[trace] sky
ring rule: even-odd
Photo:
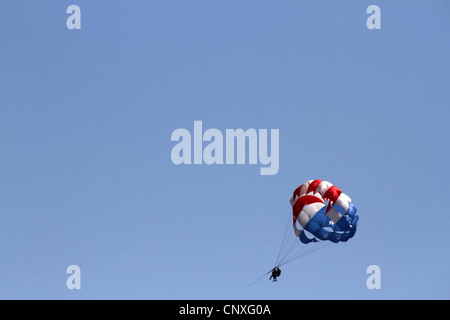
[[[0,0],[0,299],[285,299],[450,299],[449,174],[450,29],[448,1],[344,1],[244,1],[168,0],[60,1]],[[282,267],[282,273],[277,283],[268,282],[268,276],[250,285],[273,267],[291,209],[289,200],[296,187],[311,179],[329,180],[351,197],[361,219],[355,237],[345,243],[333,244]],[[175,165],[171,159],[171,132],[182,127],[194,133],[194,121],[202,121],[203,129],[279,129],[279,171],[274,175],[260,175],[260,164],[208,165]],[[374,4],[381,8],[381,30],[368,30],[366,7]],[[67,29],[67,6],[74,4],[81,8],[81,30]],[[66,285],[69,265],[80,266],[81,290],[69,290]],[[368,290],[368,266],[380,266],[381,289]]]

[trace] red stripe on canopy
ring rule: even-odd
[[[293,207],[293,223],[295,224],[296,221],[300,213],[305,205],[308,205],[314,203],[324,203],[324,201],[317,197],[310,195],[305,195],[297,200],[297,201]]]

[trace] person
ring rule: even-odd
[[[272,269],[272,273],[270,278],[268,279],[271,280],[274,282],[276,282],[278,277],[279,277],[281,273],[281,269],[280,271],[279,267],[276,267]]]

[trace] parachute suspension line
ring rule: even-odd
[[[300,242],[293,232],[291,232],[291,236],[289,239],[288,246],[287,244],[283,255],[278,262],[278,266],[284,262],[292,253],[299,250],[304,249],[304,246],[301,246]]]
[[[297,251],[297,254],[304,250],[308,250],[308,247],[300,245],[299,238],[295,234],[293,229],[292,220],[293,219],[292,214],[292,209],[289,210],[288,218],[282,240],[278,255],[276,260],[275,267],[278,267],[291,257],[293,253]]]
[[[292,220],[292,208],[289,212],[288,219],[284,233],[282,242],[276,262],[275,267],[279,267],[291,254],[293,252],[299,249],[304,247],[298,244],[300,244],[299,238],[295,234],[293,229]]]
[[[288,220],[285,229],[275,264],[275,267],[279,267],[285,265],[298,259],[304,256],[322,249],[333,243],[328,241],[321,241],[313,243],[307,244],[302,244],[297,236],[295,235],[292,224],[292,209],[291,209],[288,216]]]
[[[284,257],[285,253],[282,254],[283,250],[285,247],[285,242],[289,240],[289,234],[290,236],[289,227],[290,225],[292,220],[291,213],[291,209],[289,212],[288,219],[284,232],[282,240],[278,253],[277,258],[275,262],[275,267],[279,266],[280,260],[281,262],[282,257]]]
[[[295,255],[289,259],[283,262],[280,266],[290,263],[303,257],[307,255],[325,248],[326,247],[332,244],[333,244],[333,242],[329,242],[323,241],[324,242],[320,242],[313,244],[309,245],[307,249],[302,251],[301,253]]]
[[[290,243],[290,246],[286,249],[285,253],[281,259],[280,258],[279,264],[285,264],[286,261],[292,259],[292,257],[297,256],[310,249],[311,247],[307,245],[303,245],[299,240],[293,233],[292,235],[292,239]]]

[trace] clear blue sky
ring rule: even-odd
[[[205,1],[85,1],[30,1],[0,0],[0,298],[51,299],[300,299],[450,299],[449,174],[450,29],[448,1]],[[360,226],[355,237],[347,243],[326,248],[284,267],[277,284],[263,279],[244,291],[246,286],[273,267],[290,208],[289,199],[296,186],[316,177],[333,182],[352,198],[359,211]],[[171,160],[171,132],[179,127],[193,130],[193,120],[202,120],[204,128],[280,129],[280,169],[276,176],[260,176],[259,165],[174,165]],[[66,287],[66,267],[73,264],[82,267],[82,290],[69,291]],[[75,3],[82,9],[82,30],[73,31],[66,29],[66,8]],[[381,7],[383,29],[371,31],[366,28],[366,8],[373,3]],[[381,266],[381,290],[366,289],[366,268],[373,264]]]

